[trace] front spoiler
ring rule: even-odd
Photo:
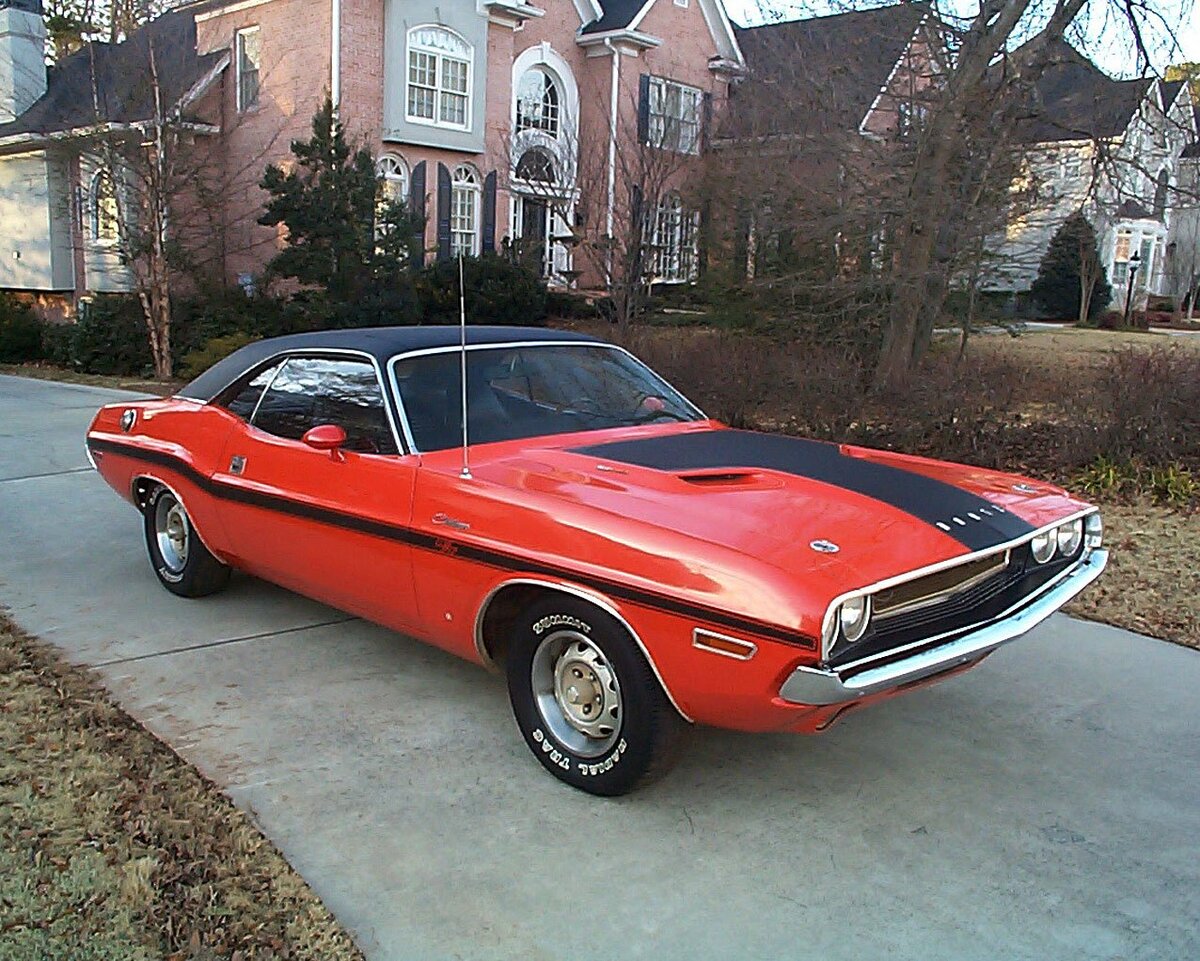
[[[782,685],[779,695],[782,700],[794,704],[821,706],[850,702],[912,683],[978,660],[995,649],[1025,634],[1061,608],[1099,577],[1108,562],[1107,550],[1094,550],[1047,590],[995,621],[934,647],[924,649],[876,667],[871,667],[870,662],[885,659],[885,655],[831,669],[808,666],[798,667]]]

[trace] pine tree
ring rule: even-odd
[[[288,278],[324,296],[333,313],[345,316],[334,323],[404,322],[413,318],[364,316],[410,301],[411,282],[407,274],[414,246],[420,244],[423,224],[403,203],[386,202],[372,155],[367,148],[353,149],[328,97],[313,119],[311,139],[290,145],[296,163],[288,173],[274,164],[268,167],[260,185],[271,195],[258,222],[265,226],[286,227],[286,246],[267,264],[268,277]]]
[[[1112,293],[1105,268],[1100,261],[1096,233],[1083,212],[1076,212],[1069,217],[1054,234],[1039,267],[1038,275],[1031,288],[1031,293],[1050,316],[1057,318],[1091,318],[1106,308],[1111,301]]]

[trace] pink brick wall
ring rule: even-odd
[[[331,4],[320,0],[277,0],[254,7],[217,16],[197,22],[197,42],[201,53],[225,48],[234,53],[236,31],[256,24],[260,29],[262,56],[260,101],[258,107],[241,114],[237,112],[235,64],[231,64],[223,84],[225,197],[226,275],[232,281],[242,272],[257,273],[277,249],[277,231],[257,225],[265,197],[258,185],[267,164],[287,162],[291,140],[309,136],[312,118],[330,88]]]
[[[387,151],[400,155],[410,168],[427,161],[427,248],[435,244],[436,166],[470,162],[483,176],[495,169],[500,185],[496,214],[496,244],[509,233],[511,206],[506,186],[510,159],[513,60],[523,51],[546,41],[570,66],[580,91],[580,139],[581,167],[607,158],[612,55],[591,56],[575,40],[581,21],[571,0],[540,0],[546,16],[526,21],[520,30],[494,23],[488,29],[484,156],[382,141],[384,85],[384,24],[382,0],[342,0],[341,79],[341,114],[355,142],[367,144],[377,154]],[[249,9],[218,15],[197,24],[201,52],[233,47],[236,30],[249,25],[260,26],[263,52],[262,97],[258,109],[239,116],[236,109],[235,72],[231,66],[224,83],[224,160],[231,184],[226,192],[227,276],[258,271],[278,247],[277,232],[256,225],[264,197],[257,184],[267,163],[286,163],[291,140],[308,136],[311,118],[330,86],[332,17],[330,0],[275,0]],[[661,47],[621,58],[619,137],[635,137],[639,74],[652,73],[711,91],[718,109],[725,96],[725,84],[708,70],[708,60],[717,52],[697,0],[682,9],[668,0],[658,0],[638,29],[664,39]],[[589,214],[589,230],[601,227],[606,206],[606,185],[595,178],[581,179],[580,187],[591,194],[580,205]],[[601,280],[591,273],[581,280],[587,286]]]

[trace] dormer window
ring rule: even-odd
[[[412,122],[461,130],[469,130],[471,117],[471,99],[472,47],[458,35],[444,28],[432,26],[420,26],[408,32],[407,119]]]

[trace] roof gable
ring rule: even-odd
[[[162,15],[119,44],[90,43],[49,70],[47,92],[16,120],[0,126],[0,138],[24,135],[37,136],[64,132],[100,124],[134,124],[154,119],[154,97],[150,74],[150,51],[152,47],[165,102],[177,106],[213,71],[219,67],[227,55],[223,50],[201,56],[197,54],[195,22],[189,13],[173,12]]]
[[[857,130],[886,85],[929,11],[923,3],[908,3],[806,19],[773,23],[734,29],[751,75],[762,83],[775,86],[777,95],[798,106],[804,117],[790,116],[784,123],[814,124],[826,129]]]

